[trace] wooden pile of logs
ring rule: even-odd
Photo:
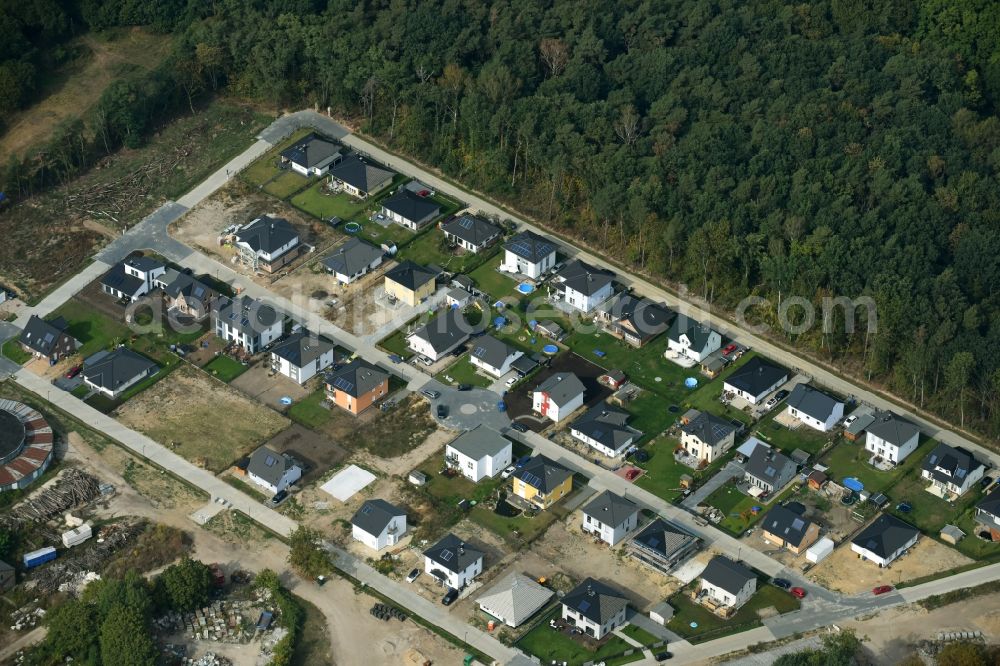
[[[16,531],[26,524],[45,522],[50,518],[92,500],[100,494],[99,480],[91,475],[76,468],[69,468],[61,473],[54,484],[43,489],[16,505],[5,515],[0,518],[0,526],[12,531]]]

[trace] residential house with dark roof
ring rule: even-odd
[[[731,393],[752,405],[760,404],[768,395],[777,390],[788,381],[788,372],[783,368],[768,362],[759,356],[754,356],[742,366],[730,374],[724,382],[723,391]]]
[[[234,243],[244,264],[255,270],[260,270],[270,273],[280,269],[298,257],[301,249],[299,233],[289,221],[283,218],[263,215],[237,229],[234,233]]]
[[[286,489],[301,478],[303,469],[286,454],[277,452],[266,446],[261,446],[251,456],[247,468],[247,478],[274,494]]]
[[[280,337],[283,332],[283,317],[278,314],[274,307],[247,295],[242,295],[232,299],[221,297],[213,303],[212,318],[212,327],[218,337],[242,347],[247,353],[254,354],[262,350]]]
[[[433,362],[439,360],[460,345],[467,341],[476,329],[467,322],[462,311],[457,309],[448,308],[441,311],[421,327],[406,337],[409,348]]]
[[[764,517],[761,524],[763,538],[779,547],[783,547],[796,554],[801,554],[818,539],[820,530],[819,525],[805,518],[806,507],[798,502],[787,502],[786,504],[773,507]]]
[[[532,279],[538,279],[555,265],[557,249],[556,243],[534,232],[526,230],[511,237],[504,245],[504,256],[499,266],[500,271],[523,276]]]
[[[865,444],[865,449],[882,460],[894,464],[898,464],[917,449],[919,442],[919,428],[914,424],[890,411],[877,413],[873,421],[866,427]]]
[[[570,435],[608,457],[616,457],[621,455],[641,437],[642,433],[628,425],[629,413],[601,401],[591,408],[570,424]]]
[[[328,255],[323,258],[321,262],[328,272],[334,276],[336,280],[342,284],[348,284],[372,271],[383,263],[383,250],[358,238],[351,238]]]
[[[373,550],[377,551],[396,545],[403,537],[407,530],[407,521],[405,511],[382,499],[374,498],[365,501],[352,518],[352,538],[364,544]]]
[[[296,382],[301,385],[333,364],[334,360],[334,343],[322,336],[313,333],[303,327],[276,343],[271,349],[271,364],[272,370]]]
[[[166,272],[155,279],[154,286],[162,290],[168,313],[173,313],[199,321],[204,320],[211,312],[212,304],[220,295],[218,291],[187,273],[168,268]]]
[[[341,190],[357,198],[364,199],[380,191],[392,183],[395,172],[379,166],[356,154],[350,154],[334,165],[329,168],[330,187],[335,190]]]
[[[338,162],[342,157],[340,146],[332,141],[313,132],[283,151],[280,156],[282,162],[291,166],[292,170],[304,176],[316,176],[321,177],[327,174],[330,166]]]
[[[382,201],[381,213],[388,219],[406,228],[416,231],[422,228],[437,218],[441,212],[440,205],[428,197],[419,195],[404,187]]]
[[[125,347],[120,347],[110,352],[99,352],[86,360],[81,375],[86,385],[112,399],[116,399],[124,392],[141,381],[155,374],[159,368],[153,361]]]
[[[388,394],[389,374],[378,367],[360,358],[355,358],[344,366],[327,374],[325,380],[326,392],[329,399],[339,407],[357,415],[367,409],[378,400]]]
[[[638,523],[639,510],[636,504],[627,499],[609,491],[605,490],[583,507],[581,527],[582,531],[595,535],[610,546],[614,546],[624,539],[628,533],[635,529]]]
[[[885,567],[904,553],[917,542],[921,532],[914,527],[890,514],[882,514],[855,536],[851,543],[851,550],[858,554],[859,558],[876,563],[880,567]]]
[[[135,302],[140,298],[154,289],[156,279],[164,274],[167,269],[162,263],[147,257],[134,257],[115,264],[101,279],[100,284],[103,292],[121,300]]]
[[[731,449],[735,441],[736,428],[732,423],[707,412],[700,412],[681,425],[681,443],[686,451],[700,460],[710,463]]]
[[[993,542],[1000,542],[1000,485],[997,485],[980,503],[976,505],[974,517],[977,529],[980,533]]]
[[[432,547],[424,551],[424,568],[426,572],[449,587],[458,590],[472,582],[483,570],[484,553],[468,544],[452,533],[448,533]]]
[[[717,604],[735,610],[744,605],[753,595],[756,590],[757,577],[755,573],[741,564],[721,555],[717,555],[711,559],[701,575],[701,584],[700,591]]]
[[[926,490],[942,498],[953,499],[963,495],[977,484],[983,476],[986,468],[971,452],[961,447],[952,447],[946,444],[939,443],[926,458],[922,466],[921,477],[932,482]]]
[[[643,564],[664,574],[669,574],[680,564],[696,553],[701,547],[701,540],[662,518],[655,518],[630,540],[627,547],[629,555]]]
[[[639,349],[667,330],[677,315],[664,304],[655,302],[647,298],[638,298],[628,293],[622,293],[615,299],[606,303],[599,308],[598,315],[604,329],[610,334]]]
[[[501,237],[502,233],[501,227],[487,220],[469,213],[464,213],[442,224],[441,229],[449,241],[473,253],[477,253],[489,247]]]
[[[484,335],[475,339],[469,359],[472,365],[482,370],[496,378],[502,377],[511,370],[511,364],[518,358],[522,356],[523,352],[491,335]]]
[[[627,598],[616,590],[592,578],[587,578],[562,598],[562,619],[567,623],[582,630],[584,634],[596,640],[600,640],[616,629],[625,625],[628,602]]]
[[[414,308],[433,294],[436,287],[435,273],[429,269],[418,265],[408,260],[398,264],[386,272],[384,278],[384,289],[390,300],[395,300]]]
[[[480,610],[510,627],[516,628],[528,620],[546,605],[553,595],[553,591],[537,582],[534,578],[518,573],[512,573],[502,579],[482,596],[476,600]]]
[[[843,418],[844,408],[844,403],[804,383],[800,383],[793,388],[786,402],[786,414],[821,432],[828,432]]]
[[[512,463],[512,443],[496,431],[481,424],[476,427],[463,433],[446,445],[445,460],[447,465],[457,470],[464,476],[475,483],[485,478],[494,478]]]
[[[549,285],[549,299],[564,302],[574,308],[583,312],[590,312],[613,296],[615,274],[610,271],[595,267],[579,260],[573,260],[560,269]]]
[[[668,343],[667,358],[670,358],[671,353],[686,357],[696,362],[700,363],[712,354],[720,349],[722,340],[721,334],[710,326],[690,318],[680,313],[670,325],[667,331]]]
[[[584,404],[585,387],[581,380],[572,372],[560,372],[549,376],[536,387],[532,394],[532,405],[533,411],[557,423],[567,417]]]
[[[541,509],[547,509],[569,494],[572,489],[572,481],[573,473],[561,465],[542,455],[535,455],[522,467],[513,474],[512,485],[512,491],[514,495]]]
[[[746,464],[744,478],[752,487],[759,488],[762,495],[767,495],[777,492],[793,479],[797,470],[795,462],[773,447],[757,446],[750,455]]]
[[[73,355],[80,346],[79,342],[68,333],[68,324],[64,318],[58,317],[50,321],[44,320],[32,314],[19,337],[19,342],[25,351],[37,357],[56,361]]]

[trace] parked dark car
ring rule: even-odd
[[[668,660],[672,658],[672,653],[668,651],[663,652],[655,654],[655,659],[659,662]]]
[[[775,398],[779,401],[784,399],[788,397],[789,393],[789,391],[782,389],[783,390],[779,390],[775,395]]]
[[[511,426],[512,429],[522,433],[527,432],[528,428],[523,424],[518,422],[514,422]]]
[[[458,391],[468,391],[472,388],[471,384],[464,383],[458,385],[457,388]]]
[[[439,404],[436,409],[437,417],[442,419],[447,417],[448,413],[448,409],[444,404]]]
[[[283,500],[287,498],[288,494],[287,490],[280,490],[274,495],[270,501],[274,505],[280,504]]]
[[[442,604],[446,606],[450,605],[457,599],[459,592],[453,588],[449,588],[447,592],[442,599]]]
[[[791,587],[791,582],[785,579],[781,578],[775,578],[772,580],[772,584],[782,589],[787,590]]]

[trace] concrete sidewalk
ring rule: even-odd
[[[109,270],[111,266],[99,260],[95,260],[81,271],[55,289],[36,305],[24,308],[14,323],[17,327],[23,329],[32,315],[36,315],[43,318],[59,307],[91,282],[101,276]]]

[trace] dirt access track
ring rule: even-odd
[[[143,433],[196,464],[218,473],[288,426],[290,422],[287,418],[249,399],[237,391],[197,369],[184,364],[164,379],[125,403],[113,414],[122,423]]]

